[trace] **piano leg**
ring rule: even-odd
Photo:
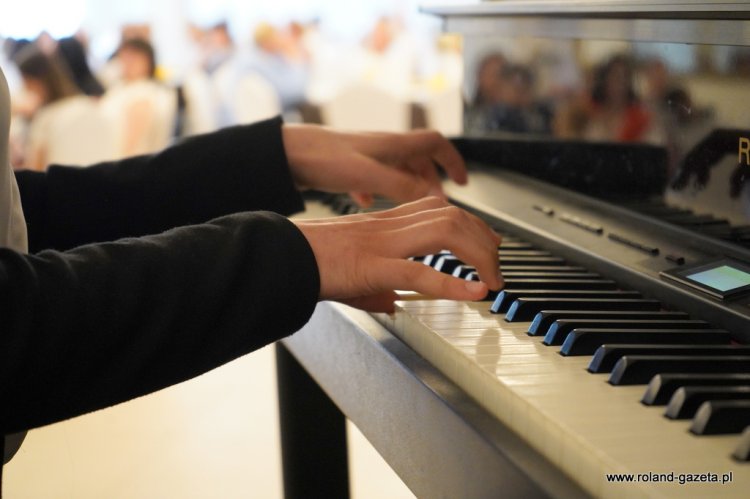
[[[275,347],[281,436],[284,495],[286,499],[317,497],[349,498],[349,482],[345,418],[342,413],[294,357],[285,346],[278,342]]]

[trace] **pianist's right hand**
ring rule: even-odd
[[[340,301],[372,312],[391,312],[397,296],[393,290],[408,290],[435,297],[457,300],[481,300],[490,289],[496,290],[502,286],[502,278],[499,273],[497,255],[500,237],[478,218],[438,197],[429,197],[386,211],[326,219],[295,222],[310,243],[317,261],[321,282],[320,299]],[[441,273],[421,263],[409,261],[408,257],[438,252],[444,249],[450,250],[462,260],[477,268],[481,282],[470,282]]]

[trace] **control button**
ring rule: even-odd
[[[659,248],[643,244],[636,241],[631,240],[619,235],[611,233],[607,236],[611,240],[628,246],[642,251],[648,253],[653,256],[657,256],[660,252]]]
[[[554,215],[554,209],[548,206],[542,205],[535,205],[534,204],[533,209],[541,212],[550,217]]]
[[[560,215],[559,219],[564,222],[596,234],[601,235],[604,231],[603,227],[570,214],[566,213]]]
[[[684,265],[685,263],[685,258],[682,256],[671,254],[667,254],[669,255],[665,255],[665,259],[678,265]]]

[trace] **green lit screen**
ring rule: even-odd
[[[744,286],[750,285],[750,273],[748,273],[727,265],[722,266],[688,275],[687,277],[702,284],[723,292]]]

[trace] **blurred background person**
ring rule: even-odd
[[[158,151],[168,145],[172,139],[177,115],[177,95],[174,90],[156,80],[156,57],[154,47],[141,37],[123,40],[116,53],[115,58],[120,71],[119,82],[108,89],[102,100],[104,111],[114,124],[117,144],[118,157],[130,156]]]
[[[278,93],[283,110],[288,111],[297,107],[305,98],[305,91],[309,77],[309,57],[302,44],[301,36],[289,30],[292,26],[283,29],[268,23],[260,23],[255,29],[253,35],[254,47],[244,69],[256,72],[271,83]]]
[[[104,87],[99,81],[90,69],[85,46],[76,36],[61,38],[57,44],[57,54],[60,60],[63,61],[68,70],[70,75],[80,91],[89,96],[99,97],[104,94]]]
[[[476,82],[473,94],[467,104],[464,115],[464,127],[467,133],[482,133],[487,130],[486,125],[489,120],[489,115],[494,105],[501,102],[504,82],[502,76],[504,68],[508,62],[503,54],[499,52],[491,52],[483,57],[478,64],[476,72]]]
[[[584,134],[587,139],[623,142],[641,142],[650,140],[649,134],[653,129],[653,117],[636,93],[634,86],[634,79],[632,61],[626,56],[617,54],[595,69],[593,84],[590,97],[591,101],[588,121]]]
[[[483,126],[486,131],[500,131],[504,132],[541,135],[550,133],[553,114],[551,107],[535,98],[535,78],[530,68],[521,64],[505,63],[503,67],[499,83],[496,88],[495,103],[485,105],[484,117],[486,121]]]
[[[33,43],[26,47],[17,56],[16,62],[22,77],[26,93],[34,101],[33,111],[27,116],[28,126],[23,160],[19,166],[36,170],[44,170],[49,163],[74,164],[111,159],[115,153],[110,123],[102,114],[97,102],[91,97],[84,95],[68,76],[61,62],[43,52]]]

